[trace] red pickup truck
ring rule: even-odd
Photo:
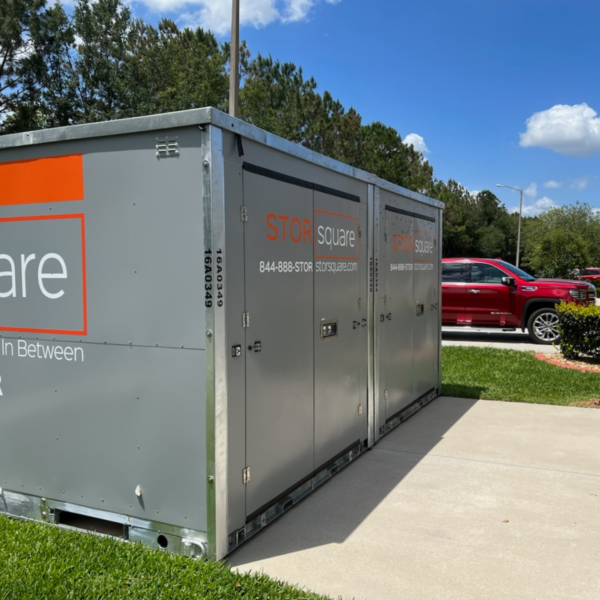
[[[526,329],[534,342],[541,344],[550,344],[559,341],[558,320],[554,306],[564,300],[586,305],[595,303],[596,291],[594,286],[584,281],[552,279],[537,279],[517,267],[498,259],[454,258],[442,260],[442,324],[448,326],[496,327],[506,329]]]

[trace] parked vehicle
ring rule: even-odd
[[[535,343],[550,344],[559,341],[558,321],[555,306],[563,301],[587,305],[595,303],[596,291],[593,285],[585,281],[550,279],[537,279],[524,271],[500,259],[454,258],[442,260],[442,324],[448,326],[467,326],[501,328],[507,330],[526,329]]]
[[[600,267],[589,267],[582,270],[576,275],[576,279],[581,280],[588,281],[593,283],[596,282],[596,283],[600,282]]]

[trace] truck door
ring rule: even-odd
[[[505,272],[493,265],[485,263],[471,262],[470,279],[466,286],[467,314],[467,321],[471,321],[472,325],[485,326],[500,326],[506,324],[513,324],[515,317],[511,308],[513,293],[509,286],[502,284],[502,277],[508,276]]]
[[[456,262],[450,262],[446,263],[442,263],[442,321],[443,325],[457,325],[465,322],[466,316],[466,268],[464,263]]]
[[[246,486],[246,516],[250,518],[313,471],[313,418],[313,242],[313,190],[244,170],[244,204],[248,212],[244,235],[245,256],[246,352],[246,452],[249,480]]]

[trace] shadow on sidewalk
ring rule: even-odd
[[[379,441],[375,446],[279,519],[244,544],[229,557],[228,562],[234,567],[323,545],[342,543],[366,520],[373,511],[403,480],[422,459],[435,448],[449,430],[479,401],[463,398],[449,402],[440,397],[425,407]],[[390,523],[390,532],[401,530],[401,523]],[[461,387],[465,388],[464,392],[478,395],[481,390]],[[357,555],[356,562],[359,569],[360,559]]]

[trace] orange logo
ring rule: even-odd
[[[283,242],[289,239],[295,243],[312,243],[312,222],[308,219],[301,220],[296,217],[291,218],[285,215],[276,215],[273,213],[269,213],[266,218],[267,225],[272,232],[265,235],[270,241],[277,241],[280,237]]]
[[[413,237],[399,234],[393,234],[394,252],[402,251],[406,253],[412,252],[413,248]]]

